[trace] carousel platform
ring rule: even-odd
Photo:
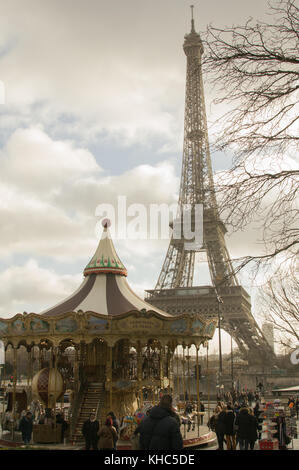
[[[190,431],[184,437],[184,432],[182,432],[184,445],[184,448],[189,449],[195,448],[206,445],[213,445],[216,441],[216,435],[214,432],[210,431],[208,427],[202,424],[199,429],[199,436],[198,434],[198,430]],[[124,441],[118,440],[117,445],[117,450],[131,450],[131,445],[130,441]]]
[[[198,448],[202,446],[208,446],[213,445],[216,441],[216,437],[215,433],[210,431],[208,427],[203,425],[204,426],[200,426],[200,430],[199,437],[197,429],[194,431],[189,431],[185,437],[183,434],[184,442],[184,448],[189,449]],[[40,444],[31,444],[28,449],[35,450],[56,450],[67,451],[84,450],[84,446],[80,445],[72,445],[71,443],[57,444]],[[21,439],[21,435],[17,432],[15,437],[15,441],[11,441],[9,434],[0,436],[0,448],[20,449],[25,448]],[[123,441],[119,440],[117,444],[117,451],[126,450],[132,450],[130,441]]]

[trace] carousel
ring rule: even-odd
[[[53,442],[57,441],[56,407],[63,408],[66,390],[69,398],[67,418],[69,426],[69,441],[80,444],[82,424],[93,411],[101,422],[110,410],[130,428],[136,416],[142,417],[146,407],[157,404],[162,393],[171,393],[179,406],[185,406],[189,380],[191,373],[189,369],[190,352],[193,348],[196,366],[197,400],[197,411],[199,411],[199,394],[198,353],[201,345],[207,345],[214,335],[216,320],[204,320],[198,314],[183,313],[175,317],[152,306],[136,295],[127,282],[127,271],[116,252],[109,231],[109,221],[105,220],[101,239],[94,255],[84,270],[84,279],[78,289],[70,296],[56,305],[39,313],[19,313],[8,319],[0,317],[0,338],[4,343],[6,355],[10,354],[13,363],[12,406],[12,422],[16,420],[16,395],[19,355],[27,357],[27,385],[28,403],[34,401],[42,406],[47,414],[52,413]],[[178,374],[174,377],[179,361],[185,369],[180,380]]]

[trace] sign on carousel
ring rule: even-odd
[[[148,332],[156,330],[160,331],[163,327],[163,321],[157,318],[152,317],[146,318],[132,316],[119,320],[117,323],[117,328],[122,331],[135,332],[133,333],[140,332]]]

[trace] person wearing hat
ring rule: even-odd
[[[83,425],[82,432],[83,435],[85,439],[85,449],[89,451],[92,446],[92,450],[98,450],[98,439],[99,423],[97,419],[96,421],[96,417],[95,413],[91,413],[88,420],[85,421]]]

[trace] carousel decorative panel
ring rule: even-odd
[[[89,316],[87,324],[87,328],[91,331],[103,331],[107,330],[108,326],[108,322],[106,319],[100,318],[93,316]]]
[[[187,331],[188,325],[186,319],[178,319],[180,320],[173,321],[170,326],[170,329],[171,333],[183,333]]]
[[[66,332],[75,332],[77,329],[77,322],[72,317],[68,317],[60,320],[56,322],[56,331],[63,333]]]
[[[49,323],[41,319],[35,319],[30,322],[30,329],[34,332],[39,333],[48,332],[49,330]]]

